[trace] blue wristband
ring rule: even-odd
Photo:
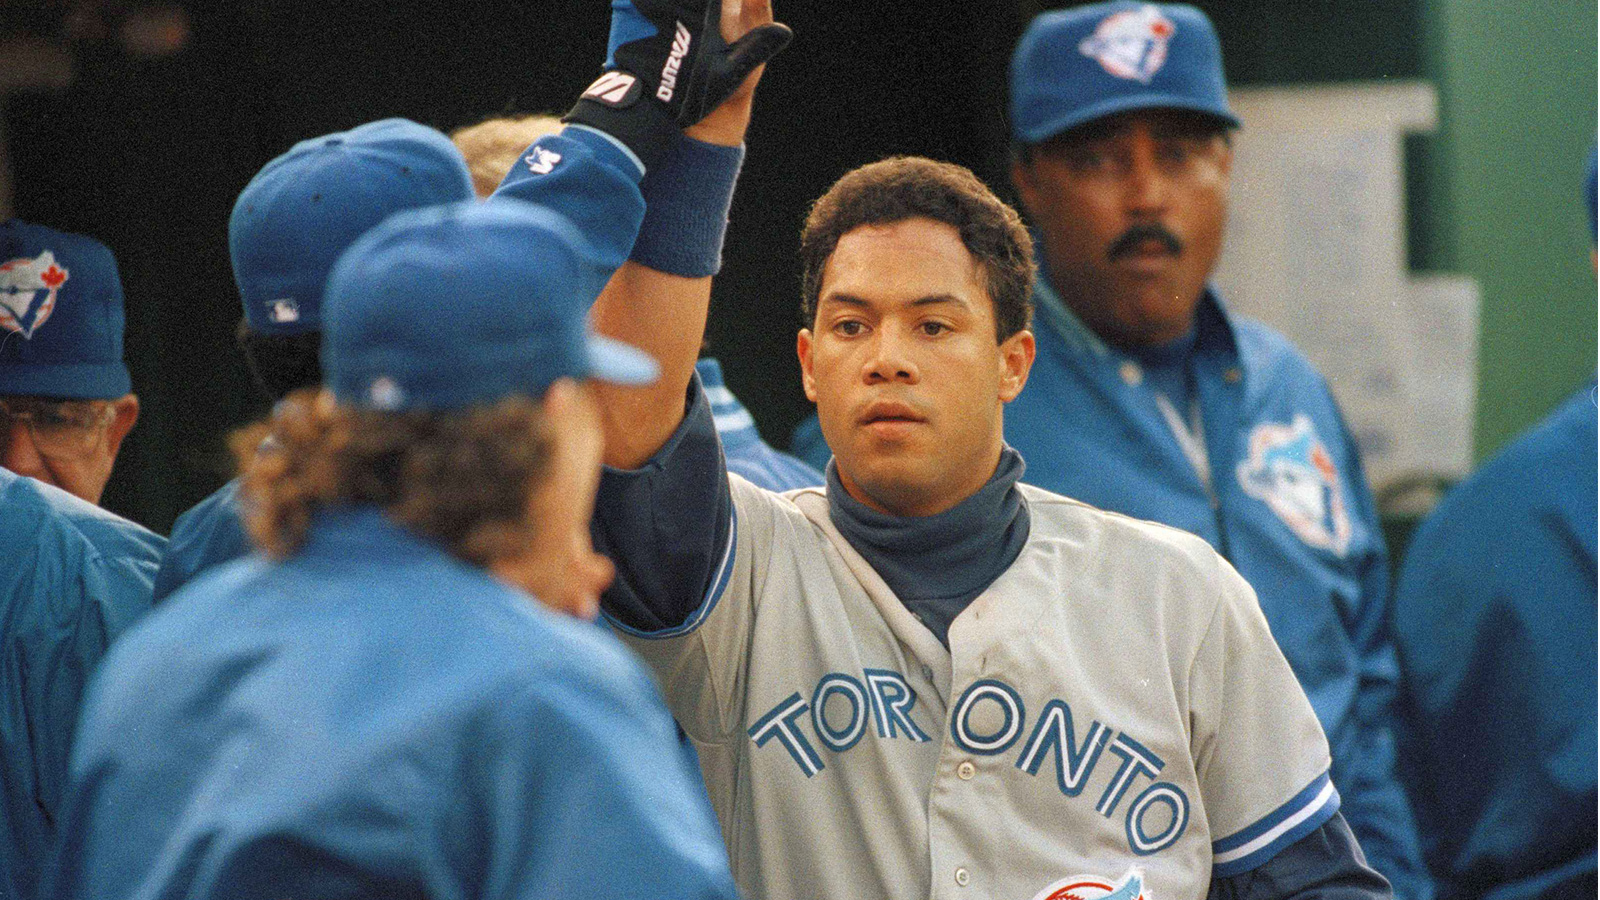
[[[654,270],[685,277],[708,277],[720,270],[722,248],[733,193],[744,154],[744,147],[727,147],[681,137],[645,175],[640,186],[646,202],[646,213],[629,259]]]

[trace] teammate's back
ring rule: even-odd
[[[631,763],[623,748],[642,742],[670,747],[675,731],[663,709],[640,702],[654,692],[641,668],[615,642],[584,624],[556,616],[367,510],[329,514],[299,554],[279,565],[248,559],[218,567],[176,594],[114,650],[88,703],[73,771],[79,786],[63,846],[72,875],[59,886],[62,897],[156,896],[237,897],[270,885],[272,896],[475,896],[487,885],[548,881],[551,893],[584,870],[574,832],[581,828],[597,851],[634,841],[672,817],[644,820],[607,801],[614,774],[594,765],[600,757],[643,768],[674,764],[674,755]],[[694,803],[693,794],[669,789],[682,780],[649,779],[663,785],[653,800],[660,810]],[[596,856],[591,862],[614,870],[649,864],[647,858]],[[564,846],[562,866],[547,869],[549,847]],[[438,843],[438,855],[414,852]],[[288,688],[298,702],[282,704]]]
[[[38,871],[52,844],[66,780],[69,749],[83,691],[108,644],[149,608],[151,583],[164,540],[149,531],[46,484],[0,469],[0,665],[4,672],[0,694],[0,897],[32,897]]]

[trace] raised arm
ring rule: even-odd
[[[643,187],[649,212],[632,259],[620,268],[593,308],[593,320],[597,332],[634,344],[657,359],[663,375],[652,385],[642,388],[602,387],[607,465],[629,470],[645,463],[671,436],[683,418],[685,393],[701,346],[727,206],[750,118],[755,87],[764,62],[787,43],[789,30],[774,23],[770,0],[713,0],[705,20],[718,22],[718,40],[705,40],[697,64],[721,73],[748,72],[733,90],[701,120],[685,129],[684,136],[646,177]],[[696,246],[674,248],[667,245],[678,241]],[[652,4],[636,0],[641,9]],[[677,84],[685,80],[680,68]]]

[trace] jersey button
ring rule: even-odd
[[[973,763],[969,761],[963,761],[957,768],[958,777],[963,780],[971,780],[975,774],[975,767]]]
[[[964,887],[968,885],[970,881],[970,873],[965,867],[957,867],[954,873],[954,878],[958,886]]]

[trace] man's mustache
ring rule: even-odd
[[[1176,255],[1182,252],[1183,246],[1181,241],[1170,231],[1160,224],[1142,224],[1133,226],[1112,242],[1107,252],[1108,258],[1113,261],[1138,251],[1141,245],[1148,241],[1157,241],[1171,254]]]

